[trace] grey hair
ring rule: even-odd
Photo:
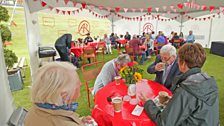
[[[137,35],[135,33],[132,38],[137,38]]]
[[[123,54],[119,55],[116,59],[116,63],[119,64],[126,64],[130,62],[131,62],[130,56],[127,54]]]
[[[171,56],[176,56],[177,55],[176,52],[176,48],[173,46],[169,44],[165,45],[161,48],[160,53],[167,53]]]

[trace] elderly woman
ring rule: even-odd
[[[148,100],[144,105],[144,108],[149,117],[155,122],[157,126],[215,126],[219,126],[219,110],[218,89],[216,83],[216,81],[205,73],[201,71],[201,69],[206,59],[206,55],[205,51],[200,44],[197,43],[193,44],[186,44],[182,46],[179,50],[178,57],[178,62],[180,71],[184,74],[179,75],[174,82],[177,86],[175,89],[173,96],[163,111],[162,111],[156,106],[152,100]],[[141,99],[146,100],[144,96]]]
[[[94,82],[94,87],[92,93],[94,95],[103,87],[107,85],[109,83],[113,81],[115,76],[118,76],[119,74],[120,69],[127,65],[131,60],[128,54],[122,54],[120,55],[116,58],[111,60],[104,64],[104,66],[103,66],[101,71],[97,77],[95,83]]]
[[[78,103],[74,102],[80,95],[80,86],[81,82],[80,82],[78,74],[76,72],[76,68],[71,64],[63,62],[52,62],[54,63],[49,63],[40,68],[37,73],[36,78],[32,87],[32,93],[31,91],[33,106],[29,111],[25,119],[25,126],[81,126],[85,123],[91,123],[91,117],[85,117],[80,120],[77,114],[74,113],[78,106]]]

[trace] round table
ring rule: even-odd
[[[94,108],[92,112],[92,116],[98,124],[100,126],[155,126],[154,122],[149,118],[144,110],[143,111],[140,116],[136,116],[131,114],[136,105],[132,105],[128,102],[123,100],[121,112],[116,113],[111,102],[108,102],[107,98],[110,97],[123,96],[127,95],[128,89],[128,87],[122,80],[120,85],[116,85],[114,81],[108,84],[97,92],[94,98],[95,98],[95,104]],[[143,89],[139,89],[144,92],[146,92],[150,87],[151,93],[146,94],[152,99],[155,98],[161,90],[162,91],[166,91],[171,97],[172,93],[162,85],[153,81],[149,80],[148,81],[148,86],[147,88],[143,87],[139,87]],[[142,106],[140,101],[139,105]]]

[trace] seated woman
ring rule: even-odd
[[[75,67],[72,64],[63,62],[53,62],[45,65],[38,70],[34,82],[32,86],[32,92],[31,92],[33,104],[27,115],[25,119],[25,126],[84,126],[85,123],[91,123],[92,117],[85,117],[81,119],[78,116],[75,112],[78,106],[78,103],[74,102],[80,95],[80,87],[81,83]]]
[[[215,126],[219,126],[219,107],[218,90],[215,79],[209,76],[205,73],[201,71],[201,69],[206,59],[206,55],[205,51],[201,45],[197,43],[191,43],[183,45],[179,50],[178,55],[178,63],[180,71],[184,74],[178,75],[172,84],[177,85],[173,87],[174,92],[173,96],[163,111],[158,108],[152,100],[147,100],[144,105],[144,108],[149,117],[155,122],[157,126]],[[141,99],[146,100],[146,98],[142,95]]]

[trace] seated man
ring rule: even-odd
[[[135,57],[139,56],[140,54],[142,57],[140,63],[141,64],[143,64],[146,57],[146,53],[139,48],[141,47],[139,47],[141,44],[140,40],[138,39],[136,35],[133,35],[133,39],[129,41],[129,47],[133,48],[134,53]]]
[[[106,85],[114,80],[114,77],[119,75],[119,73],[120,69],[127,65],[131,60],[128,54],[124,54],[120,55],[116,58],[111,60],[104,64],[104,65],[101,71],[97,77],[95,81],[94,88],[92,92],[92,93],[94,96],[97,92],[99,90]]]
[[[176,75],[180,74],[179,68],[178,65],[176,50],[174,46],[170,45],[166,45],[162,47],[160,51],[160,55],[157,56],[155,62],[148,67],[147,72],[151,74],[156,74],[156,76],[155,81],[159,83],[164,85],[164,86],[170,90],[172,86],[176,86],[171,84],[173,83],[172,82],[176,76]]]
[[[144,108],[147,114],[154,123],[158,126],[219,126],[219,105],[218,88],[215,79],[211,77],[201,70],[201,69],[204,64],[206,60],[206,52],[200,44],[196,43],[192,44],[193,43],[187,43],[180,48],[178,54],[178,62],[180,71],[184,74],[179,75],[175,80],[176,85],[180,85],[175,89],[173,96],[165,108],[161,111],[155,104],[151,99],[145,98],[142,94],[141,100],[145,101]]]
[[[93,42],[93,40],[91,36],[90,37],[90,33],[85,34],[88,36],[84,39],[85,46],[86,45],[90,42]]]
[[[195,36],[194,36],[192,31],[189,31],[189,35],[187,37],[186,41],[184,42],[189,43],[193,43],[195,40]]]

